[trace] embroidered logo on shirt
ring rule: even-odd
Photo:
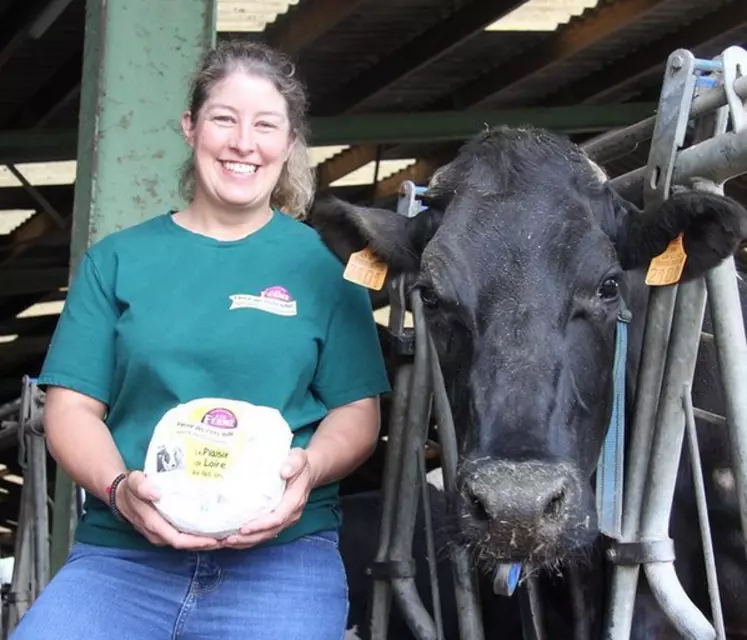
[[[272,286],[262,291],[259,296],[248,294],[237,294],[229,296],[231,301],[231,305],[229,310],[244,308],[253,308],[277,315],[286,316],[295,316],[297,313],[297,304],[289,292],[283,286]]]

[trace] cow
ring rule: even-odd
[[[584,576],[589,637],[599,637],[605,581],[592,481],[611,412],[616,323],[623,301],[632,312],[627,353],[627,416],[631,415],[649,293],[644,277],[649,262],[681,234],[687,257],[680,281],[696,279],[734,253],[747,234],[747,210],[729,197],[678,187],[657,209],[645,213],[614,191],[602,170],[566,137],[542,129],[498,127],[482,131],[463,146],[454,159],[435,173],[424,197],[425,211],[410,219],[381,208],[358,206],[329,197],[316,201],[311,222],[329,248],[345,263],[352,253],[367,247],[388,264],[391,274],[404,274],[422,298],[424,317],[442,368],[455,423],[459,455],[456,489],[438,508],[441,542],[468,547],[489,592],[489,573],[497,562],[520,561],[548,569],[545,596],[551,604],[558,594],[556,575],[576,566]],[[726,623],[731,633],[747,630],[747,614],[737,594],[747,593],[747,581],[726,432],[711,426],[700,431]],[[709,611],[693,541],[698,539],[692,489],[681,469],[672,521],[679,577],[703,610]],[[369,523],[362,537],[359,519],[376,517],[376,509],[357,509],[354,496],[347,498],[341,543],[352,582],[364,580],[360,563],[372,558],[374,539]],[[703,346],[693,392],[696,403],[712,396],[716,354]],[[662,616],[648,615],[642,606],[633,637],[678,637]],[[515,624],[515,608],[494,597],[484,608],[498,611],[504,633]],[[573,637],[572,624],[566,632],[559,617],[551,638]],[[354,602],[350,622],[365,630]]]

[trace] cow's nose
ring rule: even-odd
[[[481,464],[463,479],[462,494],[468,503],[473,519],[497,526],[504,525],[533,536],[550,533],[562,529],[567,522],[573,507],[575,481],[565,465],[548,463],[499,461]]]

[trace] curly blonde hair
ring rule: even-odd
[[[271,195],[271,205],[296,218],[303,218],[314,196],[315,180],[308,153],[306,116],[307,98],[304,86],[296,76],[295,65],[286,55],[263,44],[239,41],[223,41],[204,55],[192,80],[190,91],[189,109],[193,123],[198,119],[199,113],[214,86],[234,71],[240,71],[269,80],[283,97],[286,103],[293,142],[289,156],[283,167],[277,184]],[[189,202],[194,196],[195,180],[194,157],[191,153],[181,170],[179,187],[181,195]]]

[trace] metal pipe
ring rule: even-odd
[[[672,179],[672,184],[687,184],[695,178],[703,178],[720,183],[747,172],[747,129],[737,132],[729,132],[691,146],[681,151],[676,158],[674,172]],[[639,168],[610,180],[610,184],[623,197],[635,202],[640,202],[645,168]]]
[[[715,558],[709,520],[707,500],[694,415],[690,385],[684,385],[682,391],[682,398],[686,421],[686,430],[690,455],[694,489],[696,496],[696,502],[704,555],[704,561],[709,595],[711,602],[711,608],[718,639],[725,640],[726,637],[715,563]]]
[[[438,640],[444,640],[440,590],[438,579],[435,544],[429,490],[426,475],[425,451],[423,447],[418,456],[418,463],[422,495],[425,526],[427,560],[430,581],[433,613]]]
[[[48,503],[47,496],[46,450],[44,436],[29,431],[27,438],[31,471],[33,492],[34,534],[34,563],[37,591],[37,596],[45,587],[49,579],[49,573],[50,563]]]
[[[725,415],[729,433],[742,529],[743,539],[747,548],[747,395],[744,390],[747,379],[747,347],[734,258],[730,257],[706,274],[706,282],[725,403]]]
[[[592,636],[591,631],[591,620],[586,609],[585,586],[581,574],[580,567],[576,564],[571,564],[568,569],[571,607],[573,613],[574,627],[573,636],[574,640],[590,640]]]
[[[72,0],[51,0],[39,13],[35,18],[33,22],[28,29],[28,34],[30,38],[37,40],[41,38],[66,9]]]
[[[413,295],[412,299],[415,330],[415,349],[414,364],[405,430],[403,435],[402,460],[399,482],[399,492],[389,556],[392,561],[412,562],[412,546],[418,502],[418,484],[419,480],[417,457],[424,446],[429,418],[431,396],[430,353],[425,322],[422,316],[422,304],[418,296]],[[421,640],[438,640],[434,621],[424,606],[418,594],[413,577],[391,579],[393,595],[411,631]],[[415,316],[417,304],[418,316]]]
[[[9,603],[8,624],[8,629],[12,630],[34,601],[36,594],[34,587],[35,576],[32,570],[33,555],[31,534],[32,535],[31,518],[33,507],[32,489],[29,483],[25,482],[21,492],[18,525],[15,536],[14,555],[10,592],[14,599]]]
[[[694,416],[698,419],[718,427],[726,429],[727,428],[727,423],[724,417],[720,415],[697,408],[694,408]]]
[[[689,597],[682,587],[672,563],[650,563],[645,566],[645,573],[652,591],[658,602],[682,637],[691,640],[709,640],[717,638],[714,629],[710,623],[697,608],[693,606]]]
[[[451,557],[455,588],[455,595],[461,640],[484,640],[484,635],[482,611],[478,589],[466,550],[460,547],[452,550]],[[445,491],[450,492],[456,491],[456,479],[458,455],[458,448],[453,418],[437,353],[431,337],[428,336],[431,353],[431,365],[433,377],[434,408],[439,430],[439,440],[441,447],[441,456]],[[419,301],[418,314],[423,306]]]
[[[584,151],[598,163],[604,163],[630,152],[641,143],[651,138],[658,114],[631,126],[599,136],[583,145]],[[703,93],[693,100],[690,112],[690,117],[696,117],[721,107],[727,104],[726,92],[723,85]],[[734,84],[734,89],[740,97],[747,98],[747,76],[742,76]]]
[[[407,413],[407,417],[402,444],[402,462],[399,481],[399,498],[397,504],[394,533],[391,542],[392,558],[402,559],[409,558],[410,554],[415,523],[418,498],[418,485],[417,456],[425,444],[427,426],[429,418],[431,394],[431,380],[429,362],[430,358],[424,320],[420,313],[420,320],[414,319],[415,329],[415,355]]]
[[[437,632],[433,620],[424,606],[416,588],[414,581],[410,578],[394,578],[391,582],[393,595],[398,604],[403,617],[407,625],[415,637],[420,640],[436,640]]]
[[[668,538],[669,524],[685,429],[685,419],[681,396],[682,386],[691,382],[694,373],[706,300],[705,282],[702,278],[679,285],[664,376],[661,399],[651,451],[651,461],[641,522],[641,540],[656,540]],[[659,604],[680,633],[686,637],[700,640],[715,638],[715,631],[703,614],[692,602],[679,584],[672,562],[654,562],[643,565],[649,584]]]
[[[714,340],[724,396],[726,424],[730,439],[743,539],[747,551],[747,398],[743,392],[744,386],[747,381],[747,343],[734,257],[730,256],[706,274],[705,279],[710,306]],[[699,190],[721,195],[725,192],[722,184],[700,178],[695,184]],[[725,131],[729,109],[723,108],[719,112],[720,118],[716,131]],[[743,126],[740,131],[747,134],[747,126]],[[735,119],[735,127],[738,128],[739,121]]]
[[[735,133],[730,132],[691,146],[678,153],[674,168],[672,184],[687,184],[695,178],[704,178],[717,183],[721,183],[747,172],[747,128]],[[610,180],[610,184],[622,197],[640,203],[645,168],[639,168]]]
[[[404,363],[397,370],[394,383],[385,462],[383,471],[382,490],[382,503],[380,511],[380,520],[379,541],[375,559],[376,564],[386,562],[389,558],[389,551],[397,497],[399,493],[399,473],[402,462],[402,443],[412,376],[412,364]],[[373,577],[370,623],[371,640],[386,640],[391,606],[391,586],[388,579]]]
[[[632,422],[632,427],[629,431],[631,439],[627,458],[625,475],[627,479],[624,497],[622,531],[622,541],[636,541],[649,463],[649,456],[669,340],[677,291],[677,286],[653,288],[650,293],[645,325]],[[604,639],[609,640],[626,640],[630,638],[639,571],[639,565],[615,565],[612,570],[610,601],[604,626]]]
[[[529,575],[524,586],[519,590],[519,601],[521,621],[523,634],[526,640],[548,640],[548,635],[546,629],[538,576],[534,575]]]

